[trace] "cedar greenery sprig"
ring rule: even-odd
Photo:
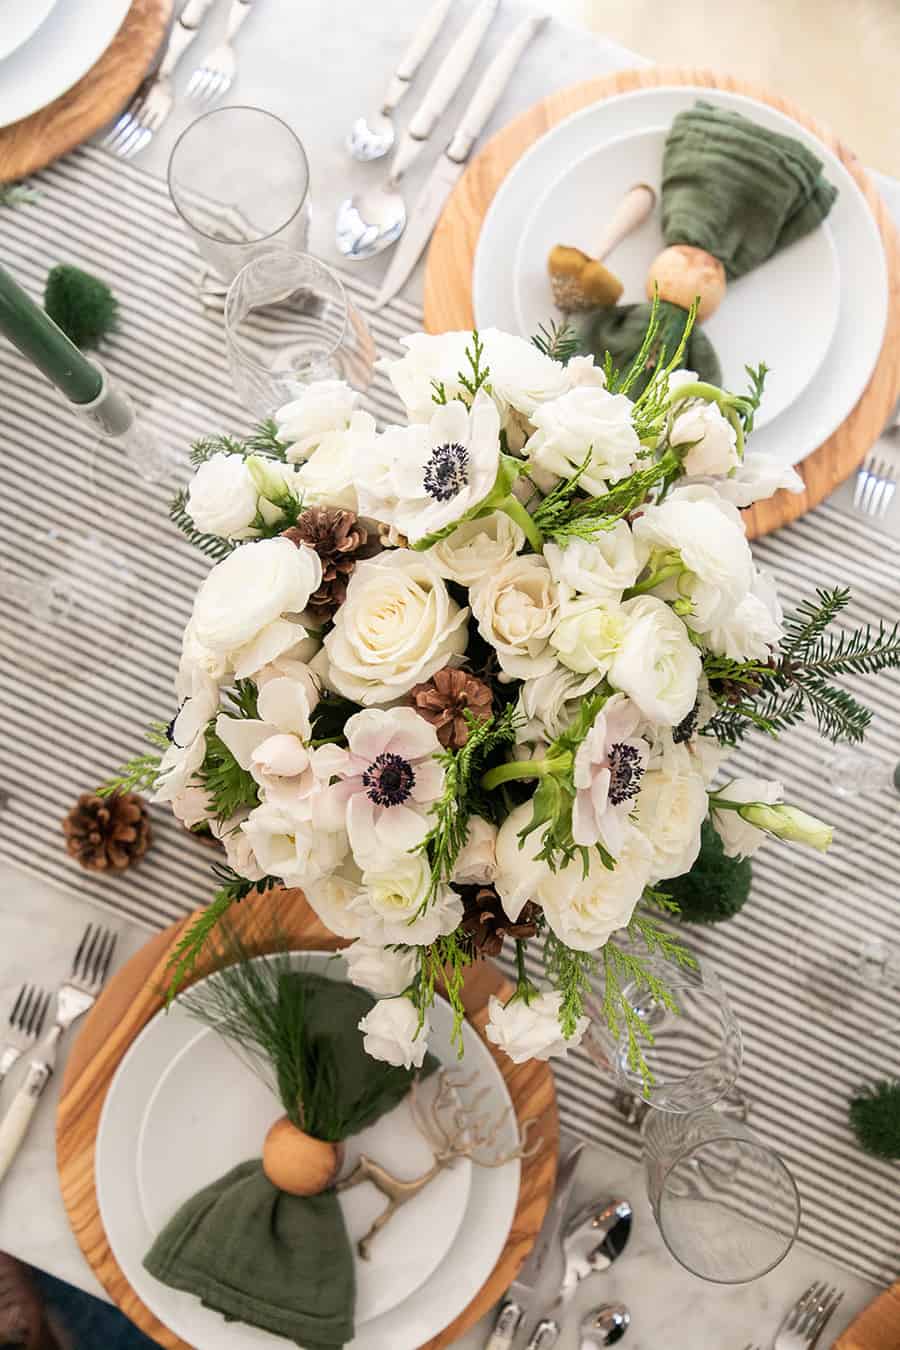
[[[106,781],[96,789],[96,795],[104,798],[117,793],[136,792],[151,793],[156,787],[162,755],[169,747],[165,723],[153,722],[145,732],[144,739],[160,753],[149,751],[130,758],[121,768],[118,773]]]
[[[545,941],[543,956],[545,973],[554,990],[561,993],[560,1024],[564,1037],[569,1038],[574,1035],[579,1019],[585,1015],[585,1001],[591,991],[591,980],[597,970],[597,957],[592,953],[571,949],[559,939],[553,931],[548,929]]]
[[[433,1005],[438,985],[443,988],[454,1015],[451,1040],[461,1060],[464,1055],[462,1028],[466,1015],[462,992],[466,969],[474,962],[475,956],[458,931],[447,935],[440,936],[429,945],[417,947],[418,967],[410,993],[419,1018],[419,1027],[423,1025],[428,1011]]]
[[[562,545],[574,537],[592,541],[598,533],[612,529],[616,523],[644,505],[655,488],[664,486],[682,474],[682,461],[678,453],[669,449],[660,458],[636,470],[601,496],[582,498],[577,495],[577,480],[572,480],[547,497],[534,512],[534,520],[545,536]],[[586,466],[579,466],[579,477]]]

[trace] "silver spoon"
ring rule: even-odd
[[[526,1350],[550,1350],[560,1335],[559,1312],[570,1300],[581,1281],[594,1273],[607,1270],[622,1253],[630,1237],[633,1212],[628,1200],[614,1200],[590,1205],[580,1210],[569,1221],[562,1236],[562,1247],[565,1264],[564,1276],[556,1299],[537,1326]]]
[[[602,1305],[588,1313],[581,1323],[581,1350],[598,1350],[602,1347],[614,1345],[624,1337],[632,1319],[626,1305],[619,1303],[611,1303]]]

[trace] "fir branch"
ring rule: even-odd
[[[544,965],[547,978],[554,989],[562,995],[559,1018],[563,1035],[567,1040],[575,1034],[578,1022],[585,1014],[585,998],[591,993],[591,980],[597,969],[597,960],[593,953],[573,950],[564,944],[552,931],[548,929],[544,949]]]
[[[197,530],[187,509],[187,493],[183,488],[176,492],[169,508],[169,517],[190,543],[216,562],[220,561],[229,555],[237,546],[236,542]]]
[[[781,664],[796,677],[822,679],[842,675],[869,675],[900,666],[900,621],[889,629],[882,621],[874,635],[870,625],[837,635],[825,634],[799,650],[795,649]]]
[[[279,437],[277,425],[271,417],[258,423],[243,444],[243,456],[255,455],[280,461],[287,462],[287,452],[290,445]]]
[[[218,454],[235,455],[246,457],[244,442],[225,433],[219,433],[211,436],[199,438],[193,442],[189,454],[190,462],[194,467],[198,467]]]
[[[593,539],[599,533],[613,528],[616,523],[641,507],[647,500],[653,489],[681,473],[681,460],[673,450],[667,450],[661,457],[618,482],[606,493],[600,496],[564,501],[548,521],[540,526],[545,536],[563,545],[571,538]]]
[[[539,326],[538,333],[532,336],[531,340],[534,346],[546,356],[564,365],[577,353],[580,344],[578,335],[566,320],[559,324],[556,320],[550,322],[549,327],[542,324]]]
[[[831,590],[817,588],[818,604],[810,600],[803,600],[795,613],[786,617],[784,621],[784,638],[780,647],[781,658],[802,660],[808,651],[849,604],[851,596],[850,588],[835,588]]]
[[[634,941],[640,940],[644,942],[651,957],[658,956],[684,969],[695,969],[698,963],[690,951],[680,940],[638,909],[634,913],[627,929],[630,938]]]
[[[210,798],[216,817],[221,821],[227,820],[238,811],[256,806],[259,802],[259,788],[251,773],[240,766],[232,753],[215,731],[215,721],[211,721],[207,728],[205,759],[196,777]]]

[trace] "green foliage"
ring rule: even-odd
[[[459,372],[459,381],[463,388],[469,396],[469,401],[473,402],[478,391],[488,383],[490,372],[488,365],[482,365],[482,360],[484,353],[484,347],[477,330],[473,330],[471,344],[466,347],[465,354],[468,365],[468,372]]]
[[[211,721],[207,728],[205,757],[197,776],[199,782],[207,793],[212,803],[215,815],[221,821],[227,820],[238,811],[255,807],[259,801],[258,785],[248,770],[242,768],[228,748],[215,731],[215,722]]]
[[[716,923],[729,919],[739,912],[749,897],[752,877],[752,865],[749,858],[740,859],[726,857],[720,836],[710,820],[703,823],[701,848],[697,859],[688,873],[667,881],[666,885],[678,905],[681,919],[689,923]]]
[[[225,433],[217,433],[210,436],[201,438],[193,442],[189,455],[190,462],[194,467],[198,467],[218,454],[239,455],[243,458],[247,458],[246,442]]]
[[[229,909],[252,893],[264,893],[281,884],[276,877],[267,876],[256,882],[250,882],[224,864],[215,864],[212,869],[213,876],[221,883],[210,905],[191,922],[180,938],[168,962],[170,980],[166,990],[166,1001],[169,1006],[192,973],[201,955]]]
[[[753,430],[756,412],[761,404],[764,392],[765,382],[770,369],[762,362],[756,367],[744,366],[750,381],[750,391],[742,397],[733,399],[732,405],[740,418],[743,426],[744,435],[748,436]]]
[[[40,191],[25,184],[0,184],[0,206],[6,206],[14,208],[24,205],[34,204],[40,200]]]
[[[44,307],[48,315],[79,349],[94,348],[114,328],[117,316],[118,302],[107,284],[98,278],[74,266],[62,264],[51,269],[46,280],[44,294]]]
[[[245,679],[237,680],[234,687],[226,691],[226,696],[231,706],[229,713],[244,719],[258,719],[258,688],[252,680]]]
[[[223,560],[237,547],[237,542],[197,530],[187,509],[187,491],[179,488],[169,506],[169,517],[191,545],[195,547],[216,562]]]
[[[627,1063],[632,1072],[640,1076],[647,1096],[655,1080],[644,1053],[643,1044],[654,1044],[653,1034],[635,1009],[627,991],[631,986],[649,994],[652,1000],[677,1014],[679,1010],[676,1000],[664,982],[642,958],[628,948],[622,947],[612,937],[602,949],[604,985],[602,1012],[611,1036],[616,1041],[625,1035]],[[633,919],[629,935],[643,937],[648,944],[651,954],[657,953],[681,966],[695,966],[694,959],[685,947],[650,921],[644,920],[637,926]]]
[[[614,485],[607,493],[596,497],[579,498],[574,490],[568,491],[562,488],[559,492],[550,494],[534,513],[534,519],[545,536],[562,545],[572,538],[592,539],[599,533],[613,528],[617,522],[641,507],[647,500],[652,490],[671,481],[681,474],[681,460],[674,451],[668,450],[661,456]],[[586,466],[579,466],[579,474]]]
[[[244,442],[242,452],[244,456],[255,455],[277,460],[281,462],[287,462],[287,456],[288,444],[279,438],[277,425],[273,419],[269,418],[259,422]]]
[[[463,1058],[464,1050],[462,1028],[466,1015],[462,992],[466,969],[475,959],[461,932],[457,931],[448,935],[440,936],[431,945],[416,947],[419,963],[412,990],[412,1000],[419,1016],[419,1027],[423,1025],[427,1013],[434,1003],[436,988],[441,985],[453,1011],[454,1017],[451,1039],[459,1058]]]
[[[874,1156],[889,1161],[900,1160],[900,1080],[885,1079],[860,1089],[850,1102],[849,1111],[850,1124],[861,1147]]]
[[[565,365],[578,351],[580,343],[578,335],[566,321],[559,323],[554,320],[548,326],[540,325],[537,333],[531,339],[534,346],[546,356]]]
[[[699,299],[695,299],[682,318],[678,315],[676,331],[668,333],[661,328],[659,316],[659,298],[655,291],[650,320],[645,340],[624,381],[616,392],[628,393],[635,378],[643,374],[647,364],[646,354],[642,360],[640,354],[650,347],[653,368],[651,378],[635,401],[632,421],[641,441],[653,441],[663,428],[669,407],[669,375],[682,366],[685,350],[697,318]],[[666,335],[670,340],[670,347],[666,346]]]
[[[344,728],[348,718],[361,711],[361,706],[331,691],[325,690],[311,715],[312,738],[311,745],[317,745],[344,741]]]
[[[567,1039],[574,1035],[578,1021],[585,1013],[585,1000],[591,991],[591,980],[597,972],[597,959],[592,953],[573,950],[564,944],[552,931],[548,929],[543,953],[545,972],[552,987],[562,995],[560,1010],[560,1025],[563,1034]]]
[[[101,797],[108,797],[115,793],[138,792],[152,792],[156,787],[162,755],[169,746],[165,725],[161,723],[152,723],[146,732],[144,738],[155,750],[142,753],[131,758],[120,768],[119,772],[96,789],[96,794]]]

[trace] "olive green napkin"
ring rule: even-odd
[[[335,1189],[312,1197],[295,1197],[280,1191],[266,1178],[259,1159],[242,1163],[185,1202],[155,1240],[143,1263],[150,1274],[169,1286],[193,1294],[228,1320],[237,1320],[284,1337],[307,1350],[334,1350],[352,1339],[354,1332],[354,1258]],[[360,1130],[396,1106],[406,1094],[416,1073],[375,1061],[365,1053],[357,1022],[370,1011],[375,1001],[363,990],[310,973],[292,972],[281,981],[304,981],[304,998],[291,1000],[291,1007],[302,1008],[311,1061],[327,1079],[336,1121],[347,1123],[347,1134]],[[214,1130],[217,1111],[240,1110],[240,1103],[211,1103],[210,1128]],[[429,1074],[439,1066],[430,1054],[419,1074]]]
[[[722,262],[729,280],[741,277],[822,223],[836,200],[837,190],[824,178],[822,162],[798,139],[767,129],[742,114],[701,101],[674,118],[665,143],[661,190],[662,229],[666,245],[689,244],[711,253]],[[627,365],[639,349],[649,321],[650,304],[598,309],[589,328],[589,347],[600,360],[609,348],[620,369]],[[716,383],[719,364],[708,340],[695,332],[681,364]],[[684,329],[683,311],[679,321],[676,306],[667,305],[661,315],[661,340],[670,356]],[[652,375],[652,365],[636,388],[638,393]]]

